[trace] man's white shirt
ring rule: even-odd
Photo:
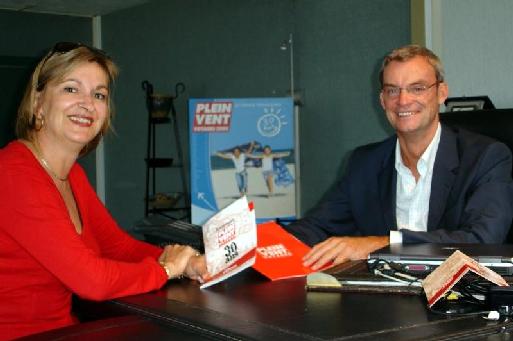
[[[395,152],[395,168],[397,172],[396,201],[396,218],[398,231],[390,231],[390,243],[402,243],[402,238],[401,229],[406,229],[414,231],[427,231],[427,226],[433,169],[440,140],[441,132],[441,126],[438,122],[438,128],[432,140],[419,160],[417,164],[417,169],[420,175],[417,183],[412,173],[404,164],[401,156],[399,140],[397,140]]]

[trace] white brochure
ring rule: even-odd
[[[222,281],[247,268],[252,266],[255,262],[256,255],[257,237],[255,214],[252,204],[248,205],[247,197],[243,196],[219,212],[207,221],[203,226],[203,238],[204,242],[207,267],[210,276],[200,288],[205,288]]]

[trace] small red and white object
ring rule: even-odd
[[[480,264],[475,260],[458,250],[457,250],[424,279],[422,283],[427,299],[429,308],[431,307],[442,297],[467,273],[471,271],[478,275],[499,286],[508,286],[508,285],[504,278],[490,269]]]

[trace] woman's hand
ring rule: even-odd
[[[185,269],[185,276],[203,283],[205,279],[208,275],[206,264],[206,260],[204,255],[195,255],[189,259],[189,261]]]
[[[176,244],[174,245],[167,245],[164,249],[158,260],[160,264],[166,267],[169,271],[169,275],[170,279],[179,277],[183,275],[185,270],[188,265],[191,258],[200,255],[194,248],[186,245],[180,245]]]

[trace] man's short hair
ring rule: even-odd
[[[383,76],[384,70],[388,64],[394,61],[401,62],[405,62],[418,56],[421,56],[426,58],[428,62],[434,69],[437,82],[444,82],[444,69],[441,61],[437,55],[427,48],[422,46],[416,45],[407,45],[402,47],[392,50],[389,54],[385,56],[379,74],[379,78],[381,87],[383,87]]]

